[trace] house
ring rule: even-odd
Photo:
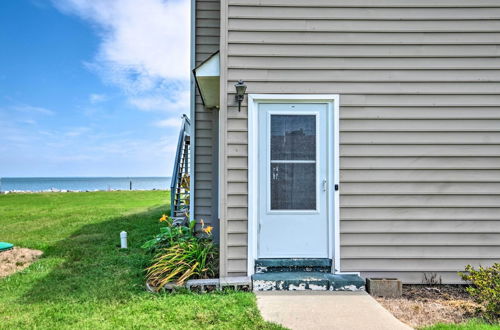
[[[467,265],[489,265],[500,260],[500,1],[492,0],[192,0],[192,66],[194,70],[191,116],[191,214],[216,228],[221,251],[220,270],[222,276],[250,276],[272,262],[285,262],[287,267],[325,261],[334,274],[359,274],[363,277],[396,277],[407,283],[421,283],[433,278],[444,283],[459,283],[457,273]],[[235,85],[246,87],[240,108]]]

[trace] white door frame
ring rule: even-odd
[[[328,171],[328,228],[329,232],[328,251],[329,258],[334,260],[334,272],[340,272],[340,228],[339,191],[334,188],[339,185],[339,94],[248,94],[248,101],[248,246],[247,276],[254,274],[255,261],[257,257],[258,235],[258,170],[259,166],[258,161],[258,107],[259,103],[328,103],[327,115],[328,121],[327,130],[328,150],[334,150],[327,155]]]

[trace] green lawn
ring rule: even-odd
[[[423,328],[423,330],[500,330],[500,325],[495,325],[487,324],[476,320],[472,320],[468,322],[467,323],[455,325],[445,324],[440,324],[429,327]]]
[[[77,328],[81,329],[152,328],[185,329],[198,328],[246,329],[279,328],[263,321],[256,308],[254,295],[250,293],[202,294],[168,294],[154,295],[144,291],[144,280],[142,270],[149,259],[139,247],[145,240],[158,232],[159,225],[157,220],[161,214],[168,212],[167,205],[169,198],[166,192],[149,191],[145,192],[111,192],[20,194],[0,195],[0,241],[7,241],[22,247],[44,250],[44,256],[25,271],[0,280],[0,329],[22,329],[26,328],[49,329]],[[122,229],[129,233],[129,249],[125,251],[118,249],[119,233]]]

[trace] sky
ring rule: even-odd
[[[95,176],[170,176],[183,112],[189,115],[189,43],[189,0],[1,0],[0,5],[0,177]]]

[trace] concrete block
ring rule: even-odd
[[[220,287],[220,283],[219,279],[195,279],[193,280],[188,280],[186,283],[186,288],[191,291],[197,291],[202,293],[218,290]]]
[[[251,291],[252,286],[252,282],[250,277],[240,276],[242,277],[222,277],[220,280],[220,289],[222,290],[225,288],[231,288],[235,290],[247,291]]]
[[[367,286],[367,291],[373,296],[380,297],[393,298],[402,297],[402,281],[395,278],[368,278],[366,282]]]

